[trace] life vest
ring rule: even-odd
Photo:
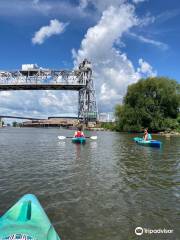
[[[75,135],[75,137],[84,137],[84,136],[81,131],[77,131]]]
[[[148,134],[148,140],[152,140],[152,138],[151,134]]]

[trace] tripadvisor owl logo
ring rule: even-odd
[[[143,228],[141,227],[136,227],[135,230],[135,234],[140,236],[141,235],[143,234]]]

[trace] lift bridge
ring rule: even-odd
[[[67,90],[78,91],[78,119],[81,119],[84,123],[93,122],[97,120],[97,108],[96,103],[95,90],[93,82],[92,73],[91,63],[85,59],[79,66],[78,70],[55,70],[40,68],[34,64],[30,64],[22,65],[22,70],[12,71],[0,71],[0,91],[23,90]]]

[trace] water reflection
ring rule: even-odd
[[[89,146],[90,144],[90,149],[91,147],[92,151],[96,151],[97,149],[97,145],[98,147],[97,141],[90,141]]]
[[[54,129],[9,129],[5,131],[0,129],[0,213],[9,208],[19,197],[28,192],[36,194],[40,199],[48,214],[55,226],[62,239],[85,240],[100,239],[107,240],[111,239],[115,240],[134,239],[134,228],[138,226],[153,227],[157,227],[175,229],[175,233],[172,239],[177,239],[179,226],[178,225],[178,213],[180,209],[178,202],[179,196],[179,184],[178,186],[180,164],[179,160],[180,152],[180,138],[172,138],[169,140],[162,138],[163,144],[163,149],[154,149],[137,145],[132,141],[133,135],[107,132],[97,132],[98,139],[95,141],[87,140],[86,145],[72,144],[70,139],[59,141],[57,135],[71,136],[74,132]]]

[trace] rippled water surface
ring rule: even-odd
[[[56,136],[61,135],[70,136],[74,133],[72,131],[57,129],[35,129],[5,128],[0,130],[0,214],[2,214],[24,194],[29,193],[35,194],[39,199],[60,236],[64,240],[120,240],[137,239],[133,229],[139,226],[151,229],[165,228],[174,230],[174,234],[165,235],[161,234],[154,236],[141,236],[141,239],[180,239],[179,225],[180,209],[179,201],[180,195],[180,189],[178,184],[180,175],[180,137],[172,137],[168,139],[157,136],[154,137],[163,141],[163,149],[155,149],[136,145],[132,140],[133,135],[107,132],[88,132],[87,135],[93,134],[97,134],[98,140],[96,141],[88,140],[86,145],[80,145],[72,144],[70,139],[59,141]]]

